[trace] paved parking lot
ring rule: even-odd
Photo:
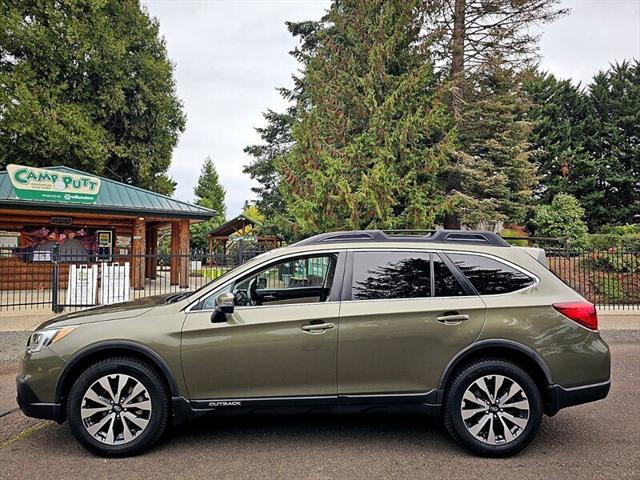
[[[67,426],[27,419],[17,410],[0,417],[0,478],[15,479],[40,477],[97,479],[180,478],[333,479],[418,478],[451,479],[466,478],[552,479],[592,478],[605,479],[640,478],[640,336],[638,331],[621,330],[604,333],[612,348],[613,368],[613,386],[608,400],[563,411],[553,418],[545,418],[539,437],[529,449],[514,458],[503,460],[490,460],[469,456],[451,441],[438,420],[413,416],[275,416],[211,418],[190,423],[169,434],[165,440],[148,453],[134,458],[109,460],[92,456],[76,444]],[[0,364],[2,389],[10,390],[6,383],[13,380],[15,364],[5,358],[16,338],[9,340],[0,334],[2,353]]]

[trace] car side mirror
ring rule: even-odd
[[[226,314],[234,313],[235,302],[235,298],[234,294],[230,292],[220,294],[215,301],[216,307],[214,312],[211,318],[211,323],[220,323],[226,321]]]

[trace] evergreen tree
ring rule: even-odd
[[[538,37],[533,33],[532,26],[551,21],[567,11],[556,8],[560,0],[524,0],[514,1],[492,0],[427,0],[428,20],[425,25],[427,43],[432,49],[451,87],[450,108],[460,135],[469,138],[469,134],[462,131],[465,125],[464,115],[470,110],[464,105],[470,98],[470,90],[477,88],[475,74],[482,75],[499,58],[506,68],[520,68],[536,56]],[[486,167],[479,164],[480,169],[472,173],[473,164],[468,162],[464,165],[457,163],[470,156],[471,152],[465,151],[463,145],[458,145],[458,151],[449,159],[450,167],[446,170],[450,173],[442,177],[443,185],[447,195],[449,208],[444,218],[445,228],[459,228],[461,219],[468,207],[472,192],[466,191],[458,173],[464,167],[468,174],[482,175]],[[520,130],[516,124],[515,131]]]
[[[196,187],[194,189],[194,193],[196,197],[195,203],[199,205],[210,209],[216,211],[216,216],[209,220],[191,225],[191,249],[197,251],[205,251],[208,247],[207,234],[216,227],[224,223],[226,210],[225,203],[225,197],[226,193],[224,188],[220,183],[218,174],[214,164],[210,157],[207,157],[203,163]]]
[[[467,225],[488,227],[492,223],[498,221],[523,222],[532,202],[532,187],[536,180],[535,167],[530,158],[529,138],[531,127],[527,117],[529,105],[523,92],[519,75],[510,68],[505,68],[501,58],[495,58],[480,69],[465,95],[459,129],[456,152],[451,156],[456,160],[448,164],[443,173],[449,180],[453,178],[460,189],[449,196],[459,219]]]
[[[305,108],[304,91],[304,75],[298,76],[294,75],[294,89],[280,88],[279,93],[290,105],[283,114],[269,109],[263,115],[267,125],[255,129],[261,137],[261,143],[245,147],[244,152],[253,157],[249,164],[245,166],[243,171],[258,182],[258,186],[251,189],[257,195],[256,204],[268,219],[262,227],[263,233],[278,234],[289,240],[293,235],[293,224],[286,212],[286,208],[279,188],[280,176],[276,166],[276,160],[283,157],[291,150],[293,143],[291,129],[298,111]],[[300,22],[287,22],[287,27],[290,33],[299,40],[299,44],[290,54],[302,64],[305,64],[317,45],[316,33],[319,26],[319,22],[307,21]]]
[[[558,193],[565,193],[580,197],[584,203],[586,196],[597,195],[600,192],[589,192],[591,185],[581,186],[592,174],[592,164],[584,144],[584,129],[588,113],[588,100],[585,91],[568,80],[558,80],[553,75],[530,70],[527,74],[525,89],[532,105],[528,115],[533,125],[531,140],[534,157],[538,164],[539,185],[536,194],[543,203],[549,203]]]
[[[176,95],[172,64],[167,57],[164,40],[160,37],[158,23],[147,14],[136,0],[70,0],[31,2],[16,0],[4,0],[0,6],[0,170],[13,161],[33,166],[65,165],[166,194],[173,193],[175,183],[167,175],[173,149],[186,123],[181,104]]]
[[[532,142],[536,157],[540,164],[541,183],[538,193],[543,202],[547,203],[559,193],[567,193],[578,198],[585,209],[588,226],[594,231],[606,224],[634,223],[640,221],[640,157],[638,135],[640,120],[640,64],[636,61],[612,65],[609,70],[596,75],[586,91],[571,84],[568,80],[560,81],[548,74],[532,76],[526,87],[534,106],[530,113],[534,126]]]
[[[589,86],[589,116],[585,124],[585,147],[588,152],[593,166],[594,190],[601,192],[602,197],[590,198],[587,205],[589,223],[593,228],[608,224],[640,223],[640,61],[636,60],[632,62],[615,63],[607,71],[596,74]]]
[[[451,141],[450,118],[436,91],[431,60],[419,43],[423,20],[422,1],[390,0],[348,0],[334,3],[314,35],[315,47],[304,59],[304,108],[299,108],[292,129],[293,146],[288,154],[277,159],[277,167],[282,179],[280,185],[287,210],[301,234],[339,229],[376,228],[430,228],[443,210],[443,200],[439,190],[437,174],[449,152]]]

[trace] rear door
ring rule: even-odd
[[[374,250],[350,252],[347,262],[343,300],[341,307],[338,346],[338,391],[341,401],[381,400],[386,403],[390,394],[398,398],[429,400],[429,392],[437,388],[441,374],[451,359],[479,336],[485,320],[485,304],[447,259],[436,252],[421,251]]]

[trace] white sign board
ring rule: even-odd
[[[129,301],[130,277],[130,263],[126,261],[123,265],[118,263],[109,263],[103,262],[101,265],[101,287],[100,304],[110,304]]]
[[[66,305],[88,306],[95,305],[97,294],[97,280],[98,270],[97,265],[70,265],[68,287],[66,297]]]

